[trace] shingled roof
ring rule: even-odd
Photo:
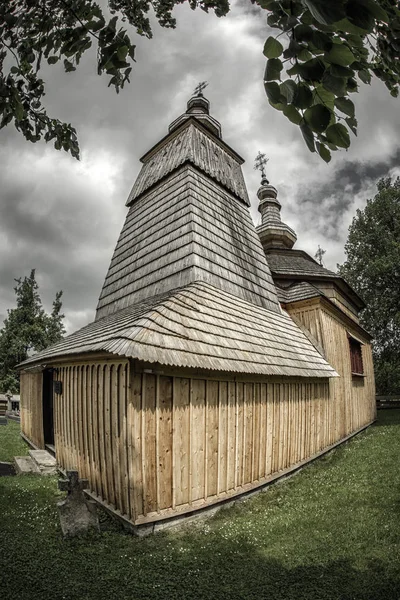
[[[141,302],[92,323],[24,362],[21,366],[43,363],[61,356],[103,351],[148,362],[180,367],[189,367],[228,372],[307,377],[330,377],[338,375],[286,313],[279,314],[240,299],[209,284],[197,282],[182,288],[171,291]]]
[[[309,299],[320,296],[325,296],[325,294],[320,290],[313,285],[307,282],[301,282],[292,284],[288,287],[284,288],[280,286],[277,286],[277,291],[280,302],[285,303],[289,303]]]
[[[313,259],[305,251],[294,249],[288,250],[275,250],[268,252],[267,259],[270,268],[274,275],[306,276],[333,279],[340,278],[337,274],[329,270],[322,266]]]

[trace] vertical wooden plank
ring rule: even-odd
[[[274,420],[273,443],[273,473],[279,471],[279,460],[280,438],[280,422],[281,424],[280,415],[281,406],[280,397],[280,392],[281,384],[274,384]]]
[[[174,426],[173,430],[174,440],[175,476],[176,482],[176,505],[178,506],[189,503],[189,434],[189,388],[190,380],[187,378],[177,378],[175,382],[174,397]]]
[[[260,383],[254,383],[253,386],[253,442],[252,465],[252,481],[257,481],[260,477],[260,407]]]
[[[191,408],[192,412],[192,432],[193,432],[191,449],[192,489],[191,493],[192,501],[194,501],[204,497],[205,493],[204,487],[205,483],[205,462],[204,458],[205,454],[205,406],[206,384],[205,380],[193,379],[192,382]]]
[[[218,381],[207,380],[207,409],[206,413],[207,425],[207,460],[206,464],[207,472],[207,497],[217,495],[218,458]]]
[[[267,384],[261,382],[260,387],[260,399],[259,422],[259,470],[258,477],[260,480],[265,478],[266,472],[266,451],[267,429]]]
[[[68,442],[67,449],[67,459],[68,469],[76,468],[73,461],[72,451],[73,439],[73,397],[74,389],[73,391],[74,381],[74,367],[71,366],[69,369],[68,378],[68,390],[67,405],[68,409],[67,416],[67,438]]]
[[[228,385],[226,381],[219,381],[219,398],[218,439],[218,461],[217,484],[217,493],[225,492],[227,488],[227,464],[228,442],[228,435],[227,430],[228,420],[227,416],[228,394]]]
[[[129,517],[134,519],[130,509],[130,502],[129,483],[133,478],[133,473],[129,473],[132,457],[132,427],[129,428],[129,436],[128,433],[128,394],[129,390],[128,383],[128,364],[124,363],[119,366],[118,373],[118,389],[119,421],[119,438],[118,442],[119,446],[120,468],[121,509],[121,513]]]
[[[77,465],[80,477],[84,477],[85,465],[84,467],[83,446],[83,409],[82,386],[82,375],[83,367],[80,365],[76,367],[77,378],[76,379],[76,417],[75,426],[77,435],[76,440]]]
[[[159,376],[159,398],[158,402],[159,406],[159,461],[158,465],[159,509],[168,508],[172,506],[172,412],[173,408],[172,401],[172,393],[173,381],[172,377]]]
[[[132,388],[128,400],[128,416],[127,421],[128,443],[129,465],[129,474],[134,476],[129,478],[129,486],[131,510],[134,520],[139,516],[144,515],[144,496],[142,467],[144,460],[142,452],[142,389],[143,387],[142,374],[134,372],[131,366],[131,382]]]
[[[251,482],[252,478],[252,471],[254,456],[253,433],[253,403],[254,399],[253,392],[254,387],[252,383],[245,382],[244,387],[245,426],[244,462],[243,484]]]
[[[145,491],[144,499],[145,501],[145,513],[153,512],[157,510],[157,489],[156,446],[156,425],[155,420],[156,398],[156,375],[146,373],[144,376],[144,385],[143,406],[144,420],[142,421],[144,428],[142,435],[142,444],[145,449],[143,460],[145,469],[143,475],[145,483],[144,487]]]
[[[104,368],[104,428],[105,438],[104,453],[105,477],[107,488],[107,499],[109,503],[115,506],[116,502],[114,484],[114,472],[112,440],[112,392],[111,388],[112,372],[114,369],[114,364],[107,364]]]
[[[71,401],[72,411],[71,417],[72,433],[71,447],[73,464],[75,469],[79,470],[79,439],[78,412],[78,401],[79,379],[79,366],[75,365],[73,368],[73,388]]]
[[[227,490],[235,489],[235,471],[236,463],[237,441],[237,418],[236,393],[236,383],[233,381],[228,381],[228,436],[227,473]]]
[[[113,471],[114,504],[119,511],[123,514],[123,502],[121,484],[121,472],[122,457],[120,453],[120,428],[123,417],[120,413],[119,406],[119,385],[120,373],[122,368],[122,364],[114,364],[111,369],[110,376],[111,426],[111,455]]]
[[[86,389],[87,413],[88,434],[87,439],[88,467],[88,472],[89,486],[91,491],[95,492],[95,470],[94,459],[93,438],[94,434],[93,411],[93,371],[94,367],[92,364],[87,366]]]
[[[94,386],[95,394],[93,397],[93,401],[95,428],[94,440],[95,454],[96,476],[96,485],[97,495],[101,497],[102,495],[101,468],[101,455],[100,448],[102,435],[102,431],[100,428],[100,404],[102,406],[103,389],[102,378],[102,365],[96,365],[94,372]]]
[[[105,437],[104,414],[104,386],[105,380],[104,365],[100,364],[98,371],[98,435],[99,457],[99,479],[100,495],[104,501],[108,499],[106,476],[105,455]]]
[[[265,471],[266,476],[270,475],[273,471],[273,446],[274,424],[274,384],[270,383],[266,383],[266,396],[267,394],[266,403],[266,473]]]
[[[88,443],[88,405],[87,382],[87,378],[88,366],[83,364],[82,371],[82,383],[81,387],[82,393],[82,413],[83,445],[82,453],[83,455],[83,474],[84,478],[89,479],[89,466]]]

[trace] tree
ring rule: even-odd
[[[364,210],[358,210],[349,229],[348,239],[345,248],[347,258],[344,264],[339,267],[339,274],[345,278],[365,301],[367,306],[361,315],[361,323],[374,336],[374,354],[377,388],[380,393],[400,393],[400,215],[400,177],[393,182],[389,178],[379,180],[377,195],[368,201]]]
[[[332,151],[350,146],[349,132],[358,133],[354,105],[348,95],[358,91],[359,82],[369,84],[373,75],[384,82],[393,96],[397,96],[400,82],[400,0],[250,0],[268,13],[268,25],[281,33],[267,38],[263,51],[267,59],[264,81],[269,104],[300,128],[308,148],[329,162]],[[92,45],[94,40],[97,45],[97,70],[99,75],[105,72],[110,78],[109,82],[118,92],[129,79],[135,57],[135,46],[122,25],[131,25],[139,35],[151,38],[152,34],[148,13],[153,10],[160,26],[174,28],[177,22],[172,16],[172,9],[186,0],[108,0],[108,8],[112,16],[109,20],[94,0],[15,0],[0,3],[0,128],[12,122],[27,140],[35,142],[43,137],[47,141],[54,139],[55,149],[63,149],[79,159],[79,148],[75,128],[48,116],[43,104],[45,85],[39,74],[44,61],[53,65],[62,60],[66,72],[75,71],[82,56]],[[191,9],[200,8],[207,12],[212,8],[220,18],[230,11],[229,0],[188,0]]]
[[[46,314],[41,301],[35,276],[35,270],[32,270],[29,277],[20,278],[15,280],[17,284],[15,288],[16,300],[16,307],[8,311],[8,315],[4,322],[4,326],[0,333],[0,389],[4,391],[19,392],[19,379],[14,367],[27,358],[28,354],[33,351],[37,352],[62,339],[65,331],[62,321],[64,316],[61,312],[62,304],[61,299],[62,291],[57,292],[50,315]]]

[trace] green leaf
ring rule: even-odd
[[[287,103],[292,103],[297,91],[297,84],[292,80],[286,80],[280,85],[280,89],[281,93],[286,99]]]
[[[303,0],[303,4],[308,8],[314,18],[320,23],[324,25],[330,25],[344,18],[345,14],[344,8],[340,0],[336,0],[333,2],[329,0]]]
[[[346,79],[337,77],[331,75],[329,71],[326,71],[323,76],[322,80],[322,84],[325,89],[331,92],[336,95],[341,96],[345,95],[346,91]]]
[[[354,117],[355,112],[355,108],[353,102],[349,99],[345,97],[339,97],[335,99],[335,106],[343,113],[349,116],[350,117]]]
[[[299,125],[302,120],[302,116],[298,110],[291,104],[287,104],[283,109],[283,114],[293,123],[297,125]]]
[[[296,63],[295,65],[286,71],[287,75],[291,76],[298,75],[299,73],[299,65]]]
[[[118,48],[117,53],[118,60],[124,63],[127,56],[129,48],[127,45],[123,45]]]
[[[348,0],[346,7],[346,15],[351,24],[355,25],[358,28],[366,32],[372,32],[375,24],[375,18],[373,14],[369,8],[362,0]]]
[[[73,63],[66,59],[64,59],[64,67],[66,72],[71,72],[76,70],[76,68],[73,64]]]
[[[317,30],[314,30],[313,33],[312,42],[316,48],[326,51],[329,51],[331,48],[333,43],[331,37],[325,33],[321,31]]]
[[[304,83],[298,85],[296,94],[293,100],[293,103],[296,108],[303,109],[307,108],[312,105],[313,99],[313,95],[308,85]]]
[[[358,86],[357,81],[353,78],[349,78],[347,81],[347,88],[348,92],[353,93],[358,91]]]
[[[336,64],[343,66],[347,66],[355,61],[355,57],[351,51],[347,46],[342,43],[334,43],[330,51],[325,54],[325,58],[328,62]]]
[[[331,64],[331,65],[329,70],[331,74],[337,77],[353,77],[355,73],[354,72],[353,68],[346,67],[336,64]],[[354,64],[353,62],[352,67]]]
[[[277,103],[273,103],[269,101],[269,104],[275,109],[283,112],[284,109],[287,105],[283,103],[279,102]]]
[[[345,126],[337,122],[336,124],[329,126],[326,131],[326,136],[329,142],[339,147],[346,148],[350,147],[350,139],[348,131]]]
[[[54,55],[50,56],[49,56],[47,60],[48,64],[51,65],[57,63],[59,61],[59,57]]]
[[[314,58],[304,63],[298,65],[299,74],[300,74],[302,78],[308,81],[319,81],[321,80],[325,70],[325,66],[322,60],[318,58]]]
[[[343,32],[354,35],[364,35],[369,32],[362,28],[357,26],[347,18],[340,21],[335,24],[337,31]]]
[[[359,4],[369,11],[372,16],[376,19],[385,23],[389,23],[389,19],[388,14],[380,5],[378,1],[374,0],[357,0]]]
[[[325,89],[322,84],[315,87],[313,94],[313,98],[314,104],[323,104],[332,111],[334,108],[335,96],[332,92]]]
[[[283,64],[277,57],[272,59],[268,59],[265,72],[265,78],[267,81],[276,80],[280,80],[281,72],[283,68]]]
[[[314,32],[313,28],[309,25],[304,24],[300,24],[294,28],[294,36],[296,40],[300,42],[303,41],[310,41],[313,37]]]
[[[274,104],[279,103],[281,97],[280,88],[277,82],[264,82],[264,87],[269,101]]]
[[[352,117],[347,117],[349,118],[345,118],[345,120],[348,126],[353,133],[353,134],[357,136],[357,127],[358,123],[356,118]]]
[[[297,55],[298,60],[303,61],[307,61],[311,60],[313,56],[310,51],[305,48],[302,48]]]
[[[318,133],[323,133],[329,124],[331,116],[331,111],[326,107],[322,104],[316,104],[306,110],[304,114],[304,118],[306,122],[310,127],[314,131]]]
[[[314,134],[313,133],[309,126],[303,120],[300,124],[300,129],[304,139],[308,148],[311,152],[315,152]]]
[[[318,143],[316,144],[318,152],[322,159],[327,163],[329,163],[331,159],[331,154],[329,150],[325,145],[321,143]]]
[[[358,76],[363,83],[370,84],[371,82],[371,75],[369,71],[365,69],[361,69],[363,70],[358,71]]]
[[[283,51],[283,47],[281,43],[276,39],[271,36],[265,41],[263,52],[266,57],[270,59],[277,58],[281,55]]]
[[[363,48],[364,46],[364,40],[362,36],[360,35],[350,34],[352,35],[347,36],[347,40],[350,45],[357,48]]]
[[[15,117],[17,121],[21,121],[24,118],[25,112],[23,105],[18,97],[17,99],[16,97],[15,104]]]

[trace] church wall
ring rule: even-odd
[[[21,431],[34,445],[40,448],[44,448],[43,426],[42,399],[42,372],[22,372],[20,376],[20,396],[21,400],[20,405]]]
[[[151,523],[213,505],[259,487],[286,471],[305,462],[373,420],[372,402],[366,402],[365,390],[372,390],[369,378],[349,384],[343,377],[335,380],[223,375],[160,367],[160,372],[154,372],[154,366],[115,357],[108,360],[96,360],[57,365],[57,380],[62,381],[62,394],[54,394],[54,423],[56,458],[61,469],[78,469],[80,477],[88,479],[91,495],[136,525]],[[40,445],[39,423],[41,374],[26,374],[22,375],[23,419],[25,435]],[[328,328],[326,315],[319,314],[322,339],[328,355],[335,332],[333,324]],[[32,427],[30,403],[35,402],[36,425]],[[370,369],[370,355],[366,346],[363,359]]]
[[[330,394],[334,400],[334,410],[332,414],[335,433],[337,439],[344,437],[353,431],[373,421],[376,417],[375,387],[371,345],[368,338],[360,333],[360,328],[353,327],[351,322],[342,320],[327,308],[322,306],[318,301],[313,301],[308,304],[304,302],[299,307],[294,304],[287,307],[289,314],[302,323],[322,346],[327,360],[341,377],[329,379]],[[348,333],[362,342],[362,355],[364,370],[364,376],[352,376]]]

